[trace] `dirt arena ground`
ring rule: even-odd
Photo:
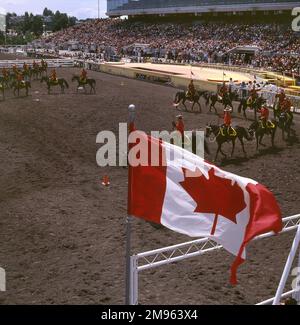
[[[97,95],[76,94],[73,83],[63,96],[57,89],[49,96],[44,86],[35,80],[29,97],[14,98],[9,92],[6,102],[0,102],[0,213],[0,266],[6,269],[8,290],[0,295],[0,304],[124,304],[125,225],[127,194],[127,170],[122,168],[99,168],[95,159],[97,149],[96,136],[99,131],[106,130],[118,131],[118,122],[127,122],[127,106],[133,102],[137,107],[137,126],[144,131],[170,129],[175,112],[171,102],[177,90],[169,87],[92,72],[88,74],[97,80]],[[248,261],[239,269],[239,284],[233,288],[229,283],[229,270],[234,257],[223,250],[141,273],[139,286],[140,304],[253,304],[274,295],[293,237],[294,233],[255,242],[248,247]],[[282,208],[283,216],[299,214],[298,198],[300,190],[300,147],[299,143],[289,146],[281,140],[278,133],[275,150],[263,149],[257,154],[253,143],[247,143],[248,159],[244,159],[239,144],[234,159],[222,164],[224,169],[244,176],[251,177],[269,187],[275,194]],[[165,229],[154,229],[151,225],[139,220],[134,220],[133,251],[138,252],[183,242],[191,239]],[[218,122],[218,118],[205,109],[203,114],[184,113],[186,128],[204,128],[207,122]],[[70,80],[76,69],[60,69],[57,74]],[[111,187],[102,187],[100,178],[108,173],[111,180]],[[233,123],[248,124],[237,117]],[[211,152],[216,150],[211,143]],[[231,150],[228,144],[225,151]],[[299,134],[299,117],[297,126]]]

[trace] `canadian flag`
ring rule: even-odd
[[[209,163],[190,152],[181,148],[148,136],[144,132],[136,131],[134,132],[141,140],[131,147],[129,154],[129,163],[134,156],[141,159],[141,155],[148,153],[147,161],[143,160],[141,164],[129,167],[129,195],[128,214],[153,222],[161,224],[174,231],[193,237],[208,237],[224,247],[228,251],[237,256],[231,268],[231,283],[236,284],[236,272],[238,267],[246,258],[245,248],[247,243],[258,235],[271,231],[278,232],[282,230],[282,221],[280,209],[272,193],[263,186],[251,179],[242,177],[225,171]],[[159,154],[159,159],[153,159],[153,153]],[[157,162],[153,167],[153,161]]]

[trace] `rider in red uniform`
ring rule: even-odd
[[[193,98],[195,96],[196,90],[194,85],[193,80],[191,80],[188,86],[187,96],[190,98]]]
[[[85,82],[87,78],[87,71],[84,69],[82,69],[81,73],[80,78],[82,82]]]
[[[52,81],[56,81],[57,79],[57,74],[55,69],[54,68],[51,72],[51,74],[50,78]]]
[[[269,116],[270,112],[267,106],[268,105],[264,105],[260,110],[260,118],[261,126],[263,129],[266,128],[273,128],[276,126],[269,120]]]
[[[236,132],[234,128],[231,125],[232,118],[231,117],[231,109],[224,109],[224,119],[223,117],[224,123],[220,129],[222,135],[225,136],[226,136],[226,134],[229,136],[236,136]],[[225,132],[226,130],[226,133]]]
[[[281,109],[284,101],[286,97],[284,89],[283,90],[282,88],[280,93],[276,95],[276,98],[280,99],[278,101],[278,108]]]
[[[289,98],[287,97],[286,96],[282,103],[281,110],[284,113],[286,113],[288,120],[293,119],[293,115],[291,111],[292,105],[292,104]]]
[[[228,94],[228,89],[225,82],[223,82],[223,84],[219,91],[219,94],[222,98]]]
[[[23,82],[23,75],[20,73],[18,73],[16,79],[17,77],[17,81],[20,83]]]
[[[9,74],[8,70],[4,67],[3,69],[2,67],[2,74],[5,79],[8,78]]]

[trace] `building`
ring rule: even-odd
[[[159,15],[190,14],[199,15],[207,13],[227,13],[258,12],[268,12],[278,14],[290,11],[295,7],[300,7],[300,1],[294,0],[225,0],[107,0],[107,15],[111,17],[146,15]]]

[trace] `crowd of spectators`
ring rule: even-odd
[[[300,36],[291,30],[290,26],[273,24],[215,23],[192,22],[188,23],[151,23],[117,19],[101,19],[83,23],[56,33],[47,37],[46,42],[56,47],[61,47],[65,44],[76,43],[98,54],[102,59],[106,55],[113,55],[121,57],[133,57],[138,55],[142,57],[151,56],[158,59],[162,58],[179,62],[214,62],[229,63],[235,65],[247,65],[291,73],[299,74],[300,68]],[[237,54],[232,50],[238,46],[246,46],[257,47],[256,55]],[[148,44],[138,54],[134,44]]]

